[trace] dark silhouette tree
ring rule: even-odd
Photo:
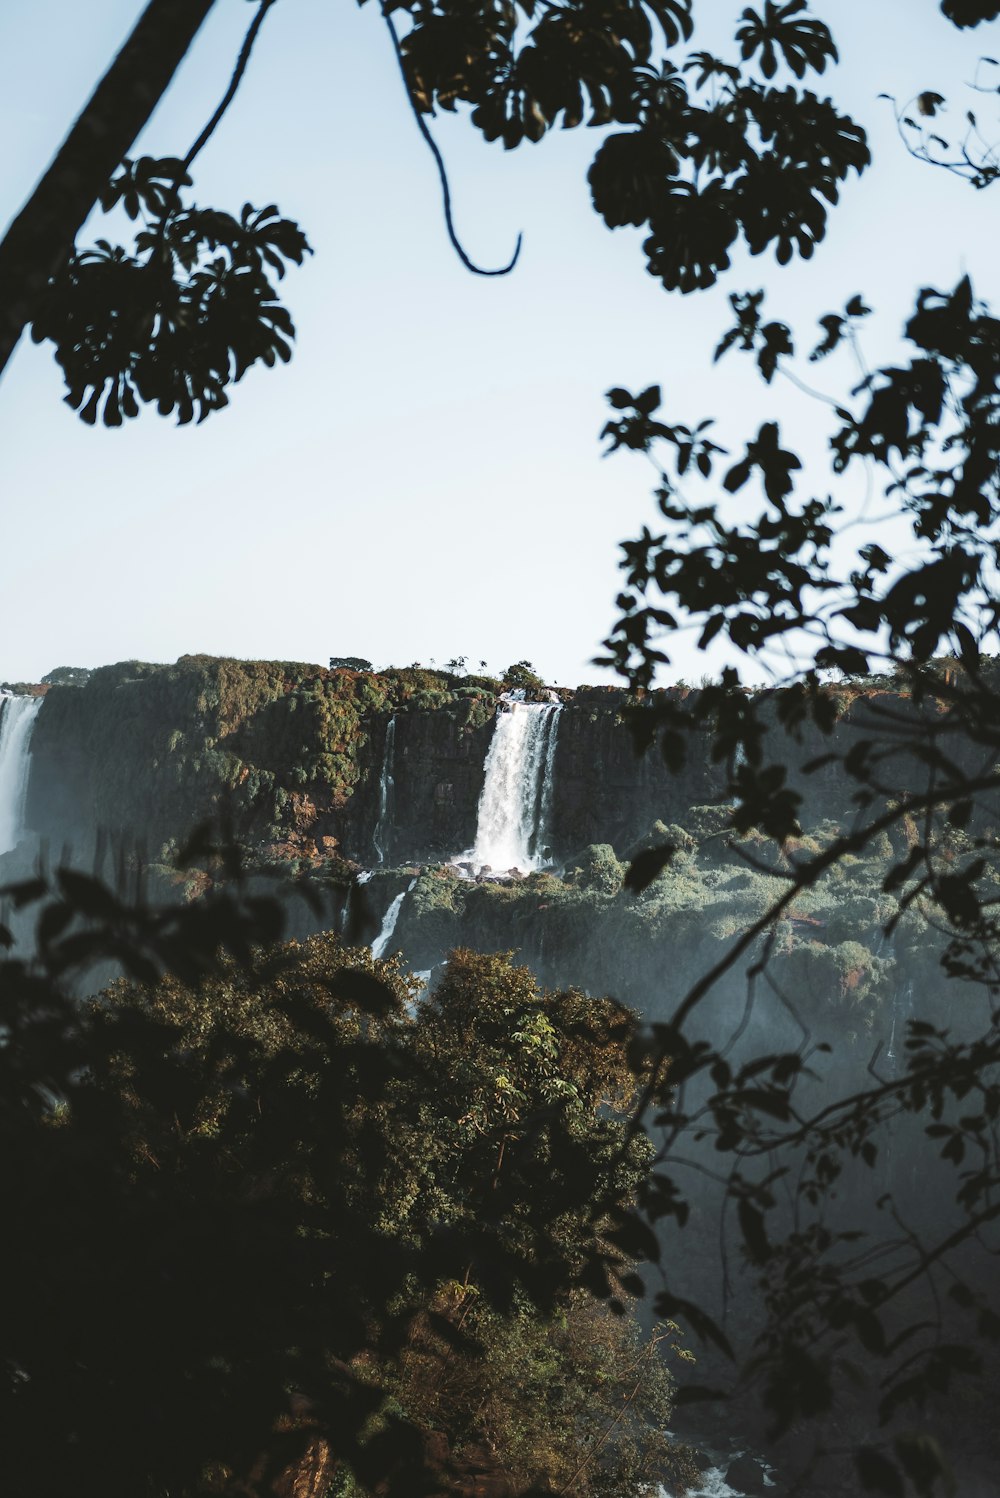
[[[836,774],[851,812],[836,838],[783,864],[783,891],[676,1003],[656,1033],[655,1054],[670,1065],[667,1082],[649,1090],[646,1115],[665,1131],[660,1167],[645,1201],[650,1215],[677,1214],[684,1199],[676,1166],[696,1128],[732,1166],[725,1190],[769,1312],[751,1361],[778,1430],[835,1404],[854,1357],[885,1362],[873,1400],[887,1429],[963,1375],[994,1369],[1000,1318],[993,1282],[1000,1158],[993,1122],[1000,1113],[1000,929],[997,918],[1000,835],[1000,691],[996,570],[1000,477],[996,406],[1000,377],[1000,324],[964,279],[951,291],[922,290],[906,327],[908,353],[895,366],[867,369],[859,330],[869,311],[860,296],[821,318],[812,363],[846,349],[859,357],[861,381],[830,406],[829,463],[835,481],[864,466],[872,502],[864,522],[828,497],[778,422],[769,422],[727,454],[708,419],[682,426],[662,412],[660,389],[611,391],[610,447],[643,451],[661,466],[658,527],[624,545],[625,582],[608,656],[637,688],[633,722],[643,743],[657,736],[671,765],[706,753],[724,768],[731,837],[757,829],[782,846],[800,838],[811,776]],[[699,1016],[709,993],[727,973],[749,960],[751,982],[765,972],[783,918],[828,872],[889,835],[896,856],[887,858],[882,889],[897,901],[885,935],[914,911],[940,933],[938,1002],[908,1018],[904,1070],[892,1077],[874,1070],[817,1099],[811,1083],[823,1063],[808,1047],[730,1064],[731,1036],[704,1039]],[[729,657],[769,668],[773,686],[748,690],[736,665],[726,665],[719,684],[687,697],[647,693],[680,628],[694,629],[703,650],[724,641]],[[735,320],[716,352],[745,351],[769,384],[787,371],[802,387],[791,328],[766,317],[762,293],[731,297]],[[869,1443],[858,1455],[858,1477],[867,1488],[902,1494],[906,1477],[928,1493],[947,1467],[937,1443],[895,1433],[895,1450]],[[876,1253],[867,1237],[876,1200],[902,1186],[880,1164],[896,1138],[928,1179],[940,1170],[933,1213],[894,1210]],[[628,877],[637,891],[653,880],[675,850],[647,850]],[[662,1314],[679,1312],[669,1284],[658,1302]],[[774,1183],[789,1173],[794,1210]],[[679,1081],[702,1099],[693,1115]],[[820,752],[803,756],[804,735]]]
[[[516,1386],[505,1406],[496,1371],[479,1376],[480,1340],[527,1360],[559,1356],[560,1337],[601,1336],[620,1385],[647,1355],[611,1313],[589,1312],[572,1292],[580,1267],[600,1263],[628,1283],[633,1261],[619,1229],[650,1154],[644,1140],[625,1141],[624,1111],[636,1084],[625,1053],[634,1018],[617,1005],[572,992],[547,994],[509,960],[458,953],[439,992],[410,1017],[416,981],[327,935],[263,950],[280,932],[280,905],[244,890],[232,865],[226,891],[165,912],[113,895],[92,879],[63,872],[51,891],[38,879],[7,892],[22,911],[39,911],[36,960],[0,963],[5,1042],[0,1051],[0,1174],[11,1224],[0,1257],[13,1296],[3,1323],[0,1410],[4,1491],[47,1498],[72,1486],[109,1495],[276,1492],[307,1470],[329,1482],[342,1469],[390,1496],[437,1491],[446,1474],[427,1446],[428,1425],[452,1438],[456,1460],[475,1434],[478,1389],[489,1398],[501,1467],[545,1470],[550,1431]],[[638,1495],[670,1446],[640,1419],[647,1396],[594,1464],[607,1494]],[[557,1469],[579,1464],[611,1418],[603,1401],[592,1405],[563,1352],[562,1388],[573,1423],[558,1446]],[[68,989],[110,956],[130,975],[82,1007]],[[648,1391],[661,1419],[668,1387],[652,1364]],[[427,1410],[429,1372],[442,1383],[432,1416]]]
[[[779,89],[769,84],[781,60],[796,80],[824,71],[837,52],[827,25],[806,15],[804,0],[744,13],[736,33],[740,60],[730,63],[703,52],[677,53],[694,32],[694,0],[580,0],[569,10],[553,4],[504,8],[445,4],[392,6],[384,12],[411,102],[441,169],[449,234],[469,268],[454,228],[447,176],[426,122],[436,109],[466,109],[473,129],[508,148],[540,140],[552,127],[608,126],[589,173],[594,205],[609,226],[645,225],[647,267],[668,287],[688,291],[713,284],[740,239],[757,255],[772,247],[779,262],[812,254],[844,181],[870,159],[861,127],[796,82]],[[153,0],[0,247],[5,290],[0,370],[27,326],[37,340],[51,340],[66,377],[69,403],[87,420],[116,425],[148,402],[186,422],[225,405],[225,389],[254,363],[288,359],[294,329],[270,279],[309,251],[303,233],[272,206],[235,215],[196,207],[184,199],[192,164],[232,100],[271,0],[259,2],[230,84],[212,118],[185,155],[129,160],[132,143],[168,84],[210,7]],[[98,205],[106,211],[118,205],[142,224],[131,247],[100,239],[92,250],[75,243],[87,216]],[[408,15],[410,27],[400,36],[394,20]]]

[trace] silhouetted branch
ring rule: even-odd
[[[276,0],[261,0],[259,8],[247,32],[229,85],[217,108],[191,147],[184,159],[183,166],[186,171],[213,134],[232,102],[244,77],[251,53],[267,12]]]
[[[0,308],[0,374],[4,369],[26,326],[32,321],[47,287],[72,252],[74,240],[108,181],[158,104],[212,6],[213,0],[151,0],[124,46],[96,88],[50,166],[0,243],[0,283],[4,292]]]
[[[518,234],[513,256],[505,266],[495,269],[485,269],[474,263],[464,249],[457,235],[452,214],[450,188],[445,164],[440,151],[413,96],[406,73],[403,55],[398,35],[391,17],[385,14],[385,19],[393,44],[407,96],[420,131],[434,158],[442,187],[445,222],[449,239],[463,265],[472,273],[484,276],[502,276],[512,271],[518,260],[522,244],[522,234]]]

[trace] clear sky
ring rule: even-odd
[[[713,370],[710,350],[728,322],[727,293],[767,284],[775,310],[803,327],[860,289],[881,315],[865,344],[871,359],[893,357],[897,331],[919,284],[948,285],[969,270],[981,294],[997,300],[997,188],[982,194],[905,156],[881,89],[905,98],[928,86],[955,98],[950,120],[960,119],[977,54],[1000,50],[996,25],[960,35],[937,15],[936,0],[823,0],[814,8],[834,25],[842,67],[810,85],[852,111],[869,129],[877,164],[861,182],[851,181],[817,258],[778,272],[768,259],[743,260],[712,294],[669,296],[645,273],[638,232],[609,233],[591,209],[585,176],[598,136],[582,128],[506,154],[451,118],[434,126],[449,164],[459,226],[470,252],[485,264],[504,262],[523,230],[522,260],[511,277],[484,281],[462,270],[444,236],[435,167],[412,121],[378,10],[346,0],[280,0],[268,16],[240,96],[198,163],[196,200],[222,208],[276,201],[307,230],[316,255],[284,283],[300,336],[290,367],[253,371],[231,392],[232,406],[197,428],[176,428],[150,411],[118,431],[90,430],[62,403],[60,374],[48,350],[24,343],[0,385],[0,492],[3,500],[0,679],[34,679],[58,664],[93,666],[127,657],[169,661],[189,651],[325,662],[331,654],[363,654],[380,666],[464,655],[498,668],[526,656],[550,679],[571,685],[600,675],[588,662],[612,621],[618,542],[654,518],[649,465],[624,455],[602,462],[598,440],[609,386],[663,383],[674,419],[730,418],[732,435],[777,414],[801,444],[819,443],[823,411],[786,385],[765,390],[735,356]],[[0,219],[14,215],[142,8],[138,0],[35,0],[0,6]],[[222,94],[251,11],[245,0],[220,0],[140,146],[153,154],[183,154]],[[730,35],[741,0],[699,0],[718,32],[695,35],[702,46]],[[849,373],[820,365],[814,379],[836,394]],[[702,661],[682,650],[676,674],[700,677]]]

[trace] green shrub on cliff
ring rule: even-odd
[[[586,848],[580,856],[570,876],[571,882],[582,889],[609,896],[619,894],[623,888],[626,865],[619,861],[610,845],[597,843]]]

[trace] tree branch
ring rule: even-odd
[[[234,99],[244,76],[252,50],[266,15],[276,0],[260,0],[260,6],[247,32],[229,85],[217,108],[189,150],[183,161],[184,170],[188,169],[211,137]]]
[[[102,79],[47,170],[0,243],[0,285],[4,288],[0,311],[0,370],[2,374],[26,326],[31,322],[48,285],[72,251],[75,239],[109,179],[156,108],[212,7],[214,0],[150,0],[132,33]]]
[[[505,275],[512,271],[518,260],[522,245],[522,234],[518,234],[514,254],[506,265],[496,269],[482,268],[472,261],[459,240],[453,221],[450,190],[446,167],[441,153],[413,96],[406,73],[403,53],[398,34],[390,15],[383,16],[391,37],[408,99],[419,129],[435,160],[442,188],[445,223],[449,239],[463,265],[473,274],[492,277]]]

